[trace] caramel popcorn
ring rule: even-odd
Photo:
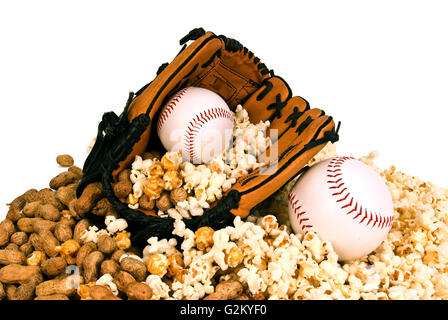
[[[59,252],[63,258],[67,261],[68,264],[75,264],[76,260],[76,254],[80,248],[80,246],[78,242],[74,240],[68,240],[61,245],[56,247],[56,252]]]
[[[196,242],[196,247],[200,250],[205,250],[213,245],[214,241],[213,239],[214,231],[212,228],[208,227],[201,227],[195,232]]]
[[[167,257],[163,254],[159,253],[154,253],[156,254],[151,255],[147,261],[146,264],[148,271],[152,274],[162,277],[167,273],[168,268],[170,264],[170,262]]]
[[[144,192],[150,199],[155,200],[159,198],[164,188],[164,181],[161,177],[157,176],[150,176],[144,189]]]
[[[28,266],[35,266],[40,265],[40,264],[45,258],[45,253],[41,251],[34,251],[27,259],[26,261]]]
[[[130,248],[131,246],[131,242],[130,238],[131,234],[129,232],[125,231],[121,231],[116,234],[114,238],[115,238],[116,244],[119,249],[125,250]]]
[[[179,168],[182,162],[182,157],[180,153],[181,152],[167,152],[161,159],[161,166],[162,164],[164,170],[169,171],[177,171]]]
[[[173,170],[169,171],[167,171],[163,176],[164,188],[165,190],[170,191],[180,187],[182,184],[182,179],[178,172]]]

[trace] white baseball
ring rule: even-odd
[[[163,145],[167,151],[176,151],[181,152],[183,158],[195,164],[206,163],[222,153],[229,145],[232,139],[233,123],[233,114],[224,100],[219,95],[212,91],[207,89],[196,87],[187,87],[176,93],[166,104],[161,110],[158,120],[157,127],[158,135]]]
[[[394,215],[393,202],[387,186],[379,174],[362,162],[352,157],[335,157],[315,164],[299,178],[289,194],[289,218],[294,232],[303,234],[309,231],[315,232],[320,238],[330,241],[340,260],[344,261],[356,259],[368,254],[377,248],[385,238],[392,225]]]

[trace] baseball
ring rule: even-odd
[[[224,100],[217,94],[210,90],[197,87],[188,87],[181,90],[171,97],[161,110],[158,120],[157,127],[157,132],[162,144],[167,151],[172,151],[181,152],[183,159],[191,162],[195,164],[206,163],[222,153],[231,143],[233,127],[233,114]]]
[[[387,186],[379,174],[362,162],[352,157],[335,157],[315,164],[299,178],[289,194],[289,217],[293,231],[302,234],[312,230],[323,239],[330,241],[340,260],[344,261],[357,259],[375,250],[385,238],[392,225],[394,215],[393,202]]]

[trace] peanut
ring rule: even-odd
[[[3,246],[8,243],[9,240],[11,235],[13,234],[15,229],[14,224],[11,220],[7,219],[4,219],[0,224],[0,247]]]
[[[19,246],[18,245],[13,243],[9,243],[4,249],[8,250],[19,251],[20,251],[19,248]]]
[[[117,249],[116,243],[114,239],[108,235],[103,235],[99,237],[97,242],[98,250],[105,254],[109,254],[115,251],[116,247]]]
[[[145,160],[149,159],[154,160],[154,159],[159,160],[161,159],[161,155],[159,151],[157,150],[150,150],[152,151],[145,152],[142,154],[142,158]]]
[[[17,221],[17,226],[19,230],[23,232],[30,233],[34,231],[33,225],[34,221],[41,220],[40,218],[31,218],[23,217]]]
[[[41,267],[42,272],[46,275],[50,277],[54,277],[61,274],[62,273],[66,270],[67,264],[64,258],[60,257],[55,257],[46,260],[42,262]]]
[[[6,286],[6,296],[7,300],[12,300],[14,299],[15,291],[17,290],[17,286],[13,285],[10,285]]]
[[[139,207],[144,210],[151,210],[154,208],[155,204],[155,200],[149,198],[148,195],[144,194],[140,197],[139,202]]]
[[[70,184],[68,185],[59,187],[56,192],[56,198],[63,204],[68,207],[71,201],[75,200],[76,198],[76,184]]]
[[[156,207],[161,211],[166,211],[174,206],[173,205],[171,202],[169,194],[165,192],[162,192],[162,194],[160,196],[155,202]]]
[[[126,198],[132,192],[133,186],[132,188],[132,183],[129,181],[117,181],[113,186],[113,191],[116,197],[119,198]]]
[[[87,256],[93,251],[97,250],[97,245],[93,242],[88,242],[84,244],[79,250],[76,257],[76,264],[78,267],[82,267],[84,261]]]
[[[80,244],[84,243],[83,242],[81,239],[82,234],[87,230],[90,224],[88,220],[86,219],[82,219],[84,220],[80,220],[76,225],[73,232],[73,239],[79,243]]]
[[[24,283],[17,288],[14,292],[11,300],[32,300],[34,296],[35,292],[36,286],[43,281],[43,277],[40,273],[36,273],[38,274],[34,275]]]
[[[42,241],[43,248],[45,252],[49,257],[53,257],[57,256],[58,252],[57,253],[56,247],[59,246],[59,242],[49,230],[42,230],[38,232],[38,234]]]
[[[57,223],[54,229],[54,234],[57,239],[61,242],[64,242],[69,240],[72,239],[73,235],[73,234],[72,230],[68,224],[64,223]]]
[[[123,169],[118,175],[118,181],[126,181],[131,182],[130,176],[131,174],[131,170],[129,169]]]
[[[73,165],[68,168],[68,171],[73,173],[79,176],[79,178],[81,178],[83,174],[83,173],[82,169],[74,165]]]
[[[147,273],[147,269],[144,263],[136,259],[129,257],[125,257],[127,258],[122,259],[120,265],[122,270],[127,272],[131,274],[137,281],[144,281],[146,277]]]
[[[83,262],[84,278],[86,283],[94,281],[96,281],[98,276],[99,267],[101,263],[104,259],[104,256],[102,252],[98,251],[94,251],[87,255]]]
[[[31,243],[29,242],[26,243],[19,247],[19,250],[24,253],[25,256],[27,256],[31,254],[33,250],[33,247]]]
[[[7,219],[15,223],[16,222],[20,219],[26,216],[21,212],[22,211],[16,209],[10,208],[7,213],[6,218]]]
[[[10,242],[15,244],[19,246],[23,245],[23,244],[27,243],[28,239],[28,237],[26,233],[24,232],[17,232],[13,234],[12,234],[10,238]]]
[[[17,264],[24,264],[26,259],[25,254],[24,256],[23,252],[14,250],[3,249],[1,250],[0,251],[0,264],[6,265]]]
[[[33,231],[37,233],[43,230],[46,230],[51,232],[55,229],[56,223],[56,222],[48,220],[44,220],[39,218],[35,218],[32,223],[33,225]]]
[[[25,192],[22,196],[26,203],[35,202],[33,201],[38,201],[38,191],[35,189],[29,189],[29,190]]]
[[[225,281],[218,284],[215,288],[215,292],[211,294],[204,298],[204,300],[230,300],[235,298],[241,295],[243,288],[242,284],[238,281],[234,280],[229,280],[231,281]]]
[[[99,182],[95,182],[86,186],[82,194],[76,201],[74,209],[78,214],[82,215],[86,213],[92,209],[103,194],[102,193],[102,184]]]
[[[42,282],[36,288],[35,292],[37,297],[43,296],[47,296],[57,294],[61,294],[69,297],[73,295],[76,291],[76,283],[80,284],[84,283],[82,277],[78,276],[69,276],[61,278],[54,279]]]
[[[79,176],[69,171],[66,171],[59,174],[55,177],[51,179],[49,184],[50,188],[56,190],[63,186],[65,186],[76,182],[79,180]]]
[[[39,215],[39,210],[41,205],[40,201],[35,201],[26,204],[22,211],[25,215],[26,216],[31,218]]]
[[[39,266],[24,266],[17,264],[10,264],[0,269],[0,281],[4,284],[22,284],[24,283],[33,276],[41,272]]]
[[[0,281],[0,300],[3,300],[6,296],[6,294],[4,286]]]
[[[29,238],[29,243],[33,246],[35,250],[42,251],[44,251],[44,245],[42,240],[40,236],[36,233],[32,233]]]
[[[90,298],[93,300],[121,300],[121,299],[117,297],[107,288],[102,286],[97,285],[90,288]]]
[[[39,214],[43,219],[52,221],[56,221],[60,219],[60,213],[58,209],[52,205],[50,204],[43,204],[45,205],[41,205],[39,209]]]
[[[152,296],[152,291],[150,287],[145,283],[139,282],[133,282],[128,285],[125,290],[127,296],[129,300],[150,300]]]
[[[42,205],[43,204],[50,204],[57,208],[58,210],[62,210],[63,206],[61,202],[56,198],[56,195],[54,191],[48,188],[44,188],[38,192],[38,198]]]
[[[107,198],[102,198],[102,199],[97,202],[97,203],[91,211],[94,214],[100,216],[113,216],[118,217],[118,214],[110,202]]]
[[[135,278],[129,273],[124,271],[119,271],[115,276],[113,280],[113,282],[117,285],[117,289],[122,292],[125,292],[128,285],[134,282],[136,282]]]
[[[116,262],[113,260],[106,260],[101,263],[100,272],[101,275],[108,274],[112,275],[112,277],[118,272],[120,271],[120,267],[117,262]]]
[[[8,208],[16,211],[19,211],[23,209],[26,203],[25,197],[23,193],[21,196],[15,198],[11,203],[7,204],[10,207]]]
[[[187,193],[185,189],[183,188],[176,188],[170,192],[170,198],[173,203],[181,202],[187,199]]]
[[[68,167],[73,166],[74,162],[74,161],[73,157],[67,154],[57,155],[56,160],[57,164],[58,164],[63,167]]]
[[[119,249],[117,250],[113,253],[111,257],[115,262],[119,263],[120,261],[121,256],[127,252],[123,251],[125,250]]]

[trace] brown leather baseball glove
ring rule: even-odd
[[[84,174],[77,191],[79,197],[87,185],[98,180],[102,182],[103,192],[120,215],[127,220],[134,245],[144,247],[149,237],[169,238],[173,237],[173,219],[148,215],[138,210],[131,209],[114,196],[112,185],[121,171],[129,167],[135,156],[156,148],[162,149],[154,125],[157,120],[158,112],[164,104],[174,93],[187,86],[203,87],[219,94],[233,111],[239,103],[246,109],[253,123],[268,120],[272,123],[269,129],[278,129],[278,137],[262,157],[269,161],[266,165],[239,179],[227,193],[201,216],[184,221],[187,227],[194,230],[202,226],[209,226],[216,230],[231,224],[235,216],[247,217],[254,208],[300,173],[312,157],[322,149],[328,141],[334,142],[338,140],[338,133],[332,118],[319,109],[310,107],[307,101],[297,96],[293,96],[288,84],[270,70],[250,51],[237,41],[196,28],[179,41],[183,48],[171,63],[166,63],[161,66],[154,80],[135,93],[131,93],[123,113],[119,117],[111,112],[105,113],[99,126],[97,140],[83,167]],[[86,214],[91,221],[100,227],[104,227],[104,218]],[[190,40],[194,40],[189,46],[185,44]],[[274,160],[274,149],[278,156]]]

